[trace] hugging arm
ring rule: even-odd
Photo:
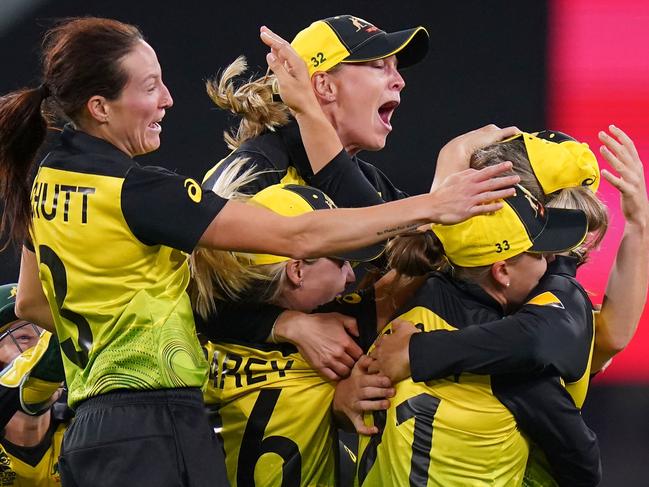
[[[544,453],[551,468],[551,474],[560,486],[587,487],[598,485],[601,479],[601,465],[599,445],[595,434],[586,424],[568,392],[562,385],[558,376],[547,375],[534,378],[518,375],[492,376],[492,388],[495,395],[513,414],[519,427]],[[529,461],[535,461],[532,456]]]
[[[483,374],[500,374],[514,371],[534,373],[552,367],[569,382],[583,376],[588,359],[592,334],[592,315],[584,303],[578,304],[583,299],[581,294],[555,292],[561,299],[561,305],[544,305],[528,304],[515,314],[494,322],[470,326],[457,331],[434,331],[414,334],[410,339],[409,353],[410,365],[413,381],[423,381],[436,379],[464,372]]]

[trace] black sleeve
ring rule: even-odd
[[[146,245],[164,245],[190,253],[195,247],[202,235],[214,218],[228,201],[209,191],[203,191],[198,183],[192,179],[181,176],[161,168],[133,166],[129,171],[123,184],[121,195],[121,206],[124,217],[135,237]]]
[[[18,410],[20,410],[19,388],[11,388],[0,386],[0,432]]]
[[[418,382],[441,378],[465,372],[484,374],[501,374],[516,371],[523,373],[537,373],[551,366],[567,381],[574,381],[583,375],[588,359],[592,335],[592,317],[583,316],[583,303],[580,308],[582,314],[575,316],[571,311],[576,303],[570,303],[570,298],[580,301],[579,295],[562,297],[562,306],[526,304],[518,313],[497,321],[467,327],[457,331],[441,330],[414,334],[411,338],[409,352],[413,380]]]
[[[581,487],[598,485],[601,479],[601,464],[599,447],[596,435],[584,422],[580,412],[575,405],[570,395],[562,385],[558,376],[551,376],[532,378],[519,375],[492,376],[492,388],[495,395],[508,409],[514,416],[519,427],[544,453],[551,467],[555,479],[560,486]]]
[[[337,312],[352,317],[356,319],[359,333],[359,337],[353,337],[364,352],[367,352],[378,336],[377,327],[376,306],[374,286],[368,288],[344,295],[337,298],[333,301],[317,308],[315,312],[321,313],[332,312]]]
[[[377,190],[379,194],[384,201],[393,201],[405,198],[409,196],[407,193],[397,188],[383,172],[375,166],[362,160],[358,160],[359,167],[363,173],[370,182]]]
[[[321,190],[333,200],[338,207],[363,207],[377,205],[386,201],[381,197],[378,190],[365,175],[358,164],[350,158],[344,148],[337,156],[315,175],[310,178],[309,184]]]
[[[285,309],[269,304],[239,303],[218,301],[216,311],[206,321],[196,314],[195,318],[197,329],[211,341],[235,341],[247,343],[265,343],[277,318]]]

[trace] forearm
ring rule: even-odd
[[[510,335],[504,343],[498,340],[499,334],[491,334],[487,327],[481,328],[474,326],[457,331],[437,331],[416,333],[410,338],[409,357],[412,379],[416,382],[423,382],[467,372],[482,374],[503,374],[517,370],[525,372],[539,372],[545,365],[534,352],[534,341],[524,334]]]
[[[624,349],[634,335],[646,302],[649,279],[649,227],[645,225],[627,223],[609,278],[601,310],[596,320],[595,349],[593,359],[593,371],[599,370],[603,364],[620,351]]]
[[[284,217],[265,209],[231,200],[217,216],[201,238],[200,245],[217,248],[288,256],[297,259],[326,256],[366,246],[384,240],[432,219],[434,200],[429,194],[419,196],[370,208],[325,210],[306,213],[295,217]]]
[[[566,311],[556,308],[543,310],[529,305],[530,311],[523,311],[498,321],[469,327],[456,331],[436,331],[414,334],[410,340],[409,355],[413,381],[423,381],[436,379],[464,372],[483,374],[501,374],[514,372],[527,373],[538,372],[551,365],[565,378],[571,380],[582,375],[590,350],[586,327],[578,325],[566,315]]]
[[[511,195],[514,189],[510,186],[518,181],[519,177],[495,177],[511,167],[509,162],[478,171],[468,171],[455,175],[441,188],[433,192],[367,208],[324,210],[306,213],[293,217],[283,217],[267,209],[234,201],[230,201],[224,206],[201,236],[199,245],[212,248],[284,255],[298,259],[310,257],[334,256],[338,253],[364,247],[427,223],[454,224],[475,215],[499,210],[503,203],[494,201]]]
[[[295,117],[300,129],[300,133],[313,173],[316,174],[343,149],[342,145],[335,130],[322,111],[314,97],[313,106],[308,110],[302,112],[296,113]]]

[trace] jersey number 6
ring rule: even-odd
[[[237,469],[237,486],[242,487],[255,487],[254,472],[256,464],[261,456],[266,453],[274,453],[280,456],[284,461],[282,468],[282,487],[299,487],[301,480],[301,456],[297,444],[288,438],[280,436],[269,436],[264,439],[264,433],[282,389],[262,389],[253,407],[242,438]]]

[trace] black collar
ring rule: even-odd
[[[71,124],[66,124],[60,137],[62,147],[70,151],[89,154],[101,154],[113,159],[133,161],[128,155],[104,139],[98,138],[76,129],[71,126]]]
[[[546,274],[559,275],[566,275],[572,277],[576,277],[577,268],[580,262],[577,257],[571,256],[557,255],[554,261],[549,264],[547,268]]]
[[[466,281],[464,281],[454,278],[448,273],[435,273],[441,275],[441,276],[459,290],[460,293],[469,295],[476,301],[487,307],[491,308],[498,312],[499,315],[503,315],[503,309],[500,303],[483,289],[482,287],[477,284]]]

